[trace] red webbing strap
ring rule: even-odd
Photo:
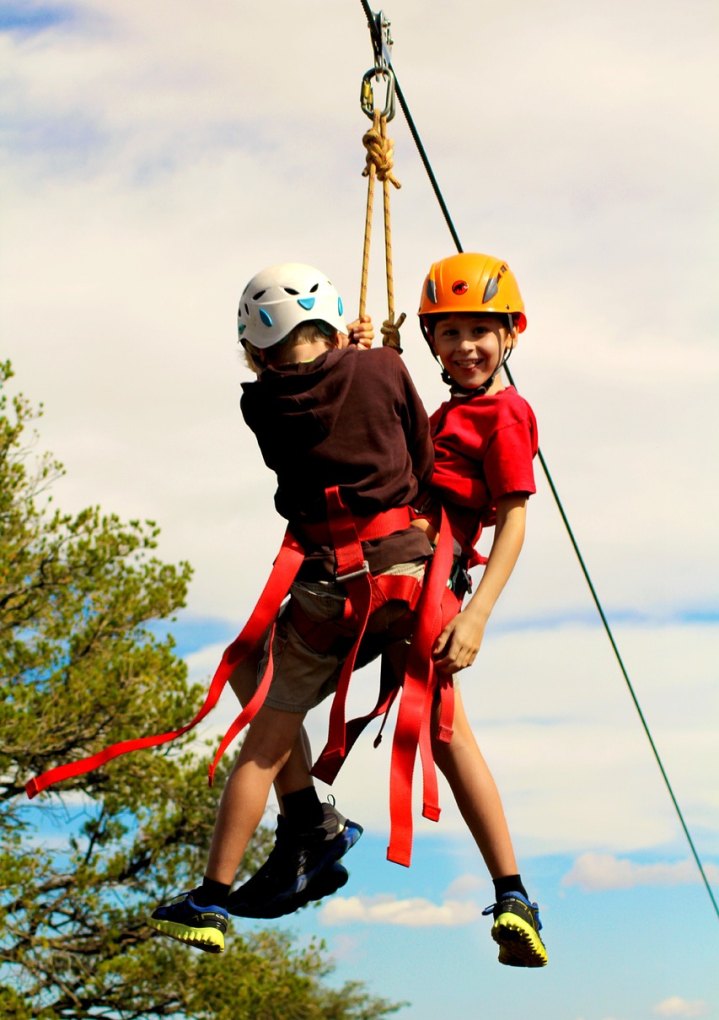
[[[343,664],[330,710],[328,740],[324,752],[329,757],[345,758],[346,738],[345,707],[349,684],[359,646],[365,631],[371,608],[372,598],[372,580],[352,516],[341,499],[337,486],[326,489],[328,521],[336,558],[336,580],[346,587],[352,612],[357,621],[357,636]]]
[[[436,734],[438,740],[448,744],[452,738],[454,713],[454,684],[451,676],[439,675],[440,708]],[[461,609],[462,601],[447,587],[442,598],[442,630],[454,618]]]
[[[431,712],[427,711],[427,697],[431,701],[437,680],[432,657],[433,646],[441,628],[441,604],[452,564],[453,554],[452,535],[443,510],[437,547],[427,572],[419,603],[417,623],[408,656],[406,671],[393,742],[390,775],[390,839],[386,858],[396,863],[409,866],[411,859],[412,835],[412,777],[421,733],[429,726]],[[425,791],[429,809],[438,808],[433,790],[436,780],[426,776]],[[435,770],[431,754],[428,762],[425,752],[423,765],[430,774]]]
[[[452,737],[453,730],[454,708],[454,684],[452,678],[442,676],[440,679],[440,710],[436,734],[438,740],[444,743],[449,743]]]
[[[437,775],[432,746],[432,722],[435,692],[439,681],[438,674],[431,683],[427,683],[425,690],[424,707],[418,743],[422,768],[423,792],[422,797],[423,801],[422,812],[423,816],[435,822],[439,821],[441,811],[439,803],[439,795]]]
[[[361,517],[353,515],[353,522],[360,542],[369,541],[385,537],[397,531],[404,530],[410,526],[413,519],[411,509],[407,506],[392,508],[367,517]],[[328,521],[317,523],[302,523],[299,527],[299,533],[304,537],[314,543],[327,545],[332,543],[332,534]]]
[[[439,820],[440,815],[437,776],[432,745],[432,734],[435,698],[439,692],[439,716],[437,722],[436,737],[447,744],[451,740],[453,729],[454,705],[454,685],[452,677],[434,671],[433,682],[427,685],[425,696],[425,714],[423,718],[419,741],[419,747],[422,764],[423,784],[423,816],[435,822]],[[449,588],[445,586],[442,597],[439,633],[457,613],[462,603]]]
[[[236,639],[228,646],[214,675],[203,705],[193,719],[181,728],[159,735],[130,739],[116,743],[89,757],[55,767],[30,780],[25,787],[28,797],[32,798],[41,791],[61,781],[87,773],[124,754],[170,742],[192,729],[215,707],[224,687],[237,664],[255,648],[276,616],[304,558],[304,550],[287,530],[269,578],[247,623]],[[247,707],[256,702],[254,695]]]
[[[355,718],[345,723],[345,748],[342,756],[330,751],[329,741],[325,746],[312,767],[312,775],[329,785],[333,783],[341,767],[361,733],[374,718],[387,713],[399,690],[400,679],[396,678],[394,683],[389,689],[381,682],[377,701],[374,707],[369,713]],[[395,575],[385,574],[373,578],[373,602],[371,609],[375,609],[375,598],[380,595],[383,603],[387,601],[402,601],[406,603],[409,612],[414,609],[419,599],[421,591],[421,582],[417,578],[410,575]]]
[[[363,716],[356,717],[345,724],[345,752],[342,757],[329,755],[326,746],[314,764],[311,771],[312,775],[329,785],[333,783],[340,769],[360,735],[372,720],[388,713],[400,689],[396,681],[389,686],[380,683],[380,689],[376,703],[372,710]],[[379,745],[382,730],[375,740],[375,747]],[[384,660],[381,674],[384,675]]]
[[[262,677],[251,698],[227,730],[208,769],[208,776],[209,786],[213,785],[216,768],[228,747],[239,733],[252,721],[264,702],[270,687],[274,669],[273,654],[273,643],[277,624],[273,624],[270,630],[268,638],[268,661]]]
[[[373,585],[379,598],[377,604],[383,604],[390,601],[401,601],[406,603],[408,611],[413,610],[419,601],[422,583],[420,579],[410,574],[381,574],[373,577]]]

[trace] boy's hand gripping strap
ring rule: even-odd
[[[86,758],[55,767],[29,781],[25,788],[29,798],[58,782],[87,773],[126,753],[170,742],[195,727],[215,706],[227,681],[240,661],[254,650],[277,615],[280,607],[304,559],[304,549],[287,530],[269,578],[247,623],[235,640],[226,648],[202,706],[192,721],[180,728],[163,734],[122,741]],[[231,728],[232,738],[254,715],[264,698],[272,671],[271,655],[262,684]],[[229,742],[226,737],[210,769],[210,782],[221,753]]]

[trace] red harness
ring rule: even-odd
[[[387,859],[409,867],[412,842],[412,779],[418,747],[423,769],[423,816],[437,821],[440,813],[436,773],[431,747],[432,711],[436,696],[440,698],[439,740],[449,741],[452,732],[453,686],[450,678],[439,677],[433,666],[432,648],[443,626],[457,611],[460,603],[446,586],[452,563],[452,535],[443,513],[437,546],[422,583],[408,575],[371,575],[360,543],[385,536],[408,527],[412,516],[408,507],[394,508],[369,518],[356,518],[346,509],[336,487],[327,490],[328,523],[303,529],[310,541],[333,545],[337,563],[336,578],[347,590],[344,619],[339,623],[343,633],[352,632],[353,642],[343,664],[330,712],[328,740],[313,769],[313,774],[331,785],[359,734],[371,719],[388,712],[400,688],[401,695],[392,748],[390,782],[390,837]],[[163,734],[122,741],[84,759],[57,766],[30,780],[25,787],[30,798],[58,782],[89,772],[128,752],[166,744],[194,728],[215,706],[236,665],[255,652],[269,630],[267,666],[252,697],[228,729],[209,768],[209,783],[225,750],[246,725],[251,722],[264,701],[273,676],[272,641],[279,611],[305,558],[305,550],[288,528],[268,579],[252,613],[239,635],[226,649],[211,682],[205,701],[193,719],[183,727]],[[365,716],[345,722],[345,709],[348,689],[357,654],[372,613],[390,599],[405,602],[409,611],[416,610],[416,621],[407,656],[405,677],[388,679],[388,670],[383,663],[381,691],[374,709]]]

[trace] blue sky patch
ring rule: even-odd
[[[59,6],[31,5],[25,2],[16,4],[10,3],[0,3],[0,31],[12,31],[27,34],[37,33],[73,20],[75,16],[73,11],[67,6]]]
[[[170,632],[175,642],[175,649],[178,656],[183,658],[212,644],[219,643],[229,644],[236,635],[239,625],[235,627],[227,621],[210,618],[192,616],[180,612],[174,620],[166,621],[155,621],[146,628],[160,639]]]

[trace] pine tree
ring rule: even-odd
[[[176,654],[168,629],[173,613],[183,606],[191,571],[188,564],[166,565],[154,555],[159,529],[151,522],[127,521],[92,507],[72,516],[53,508],[51,488],[63,469],[51,456],[35,456],[34,423],[40,414],[21,396],[8,397],[9,363],[0,363],[0,826],[0,1015],[6,1020],[148,1020],[159,1017],[218,1020],[264,1018],[281,1020],[374,1020],[401,1007],[369,996],[360,983],[333,990],[322,983],[331,971],[321,941],[299,950],[283,932],[245,930],[229,937],[226,954],[215,958],[154,935],[144,922],[153,905],[188,887],[202,870],[219,794],[207,792],[208,751],[188,737],[164,748],[132,754],[28,802],[23,787],[30,777],[58,764],[91,754],[116,740],[173,729],[186,722],[200,702],[202,691],[188,682],[185,664]],[[265,855],[270,835],[264,830],[252,844],[242,867],[249,874]],[[221,791],[224,775],[218,774],[215,790]]]

